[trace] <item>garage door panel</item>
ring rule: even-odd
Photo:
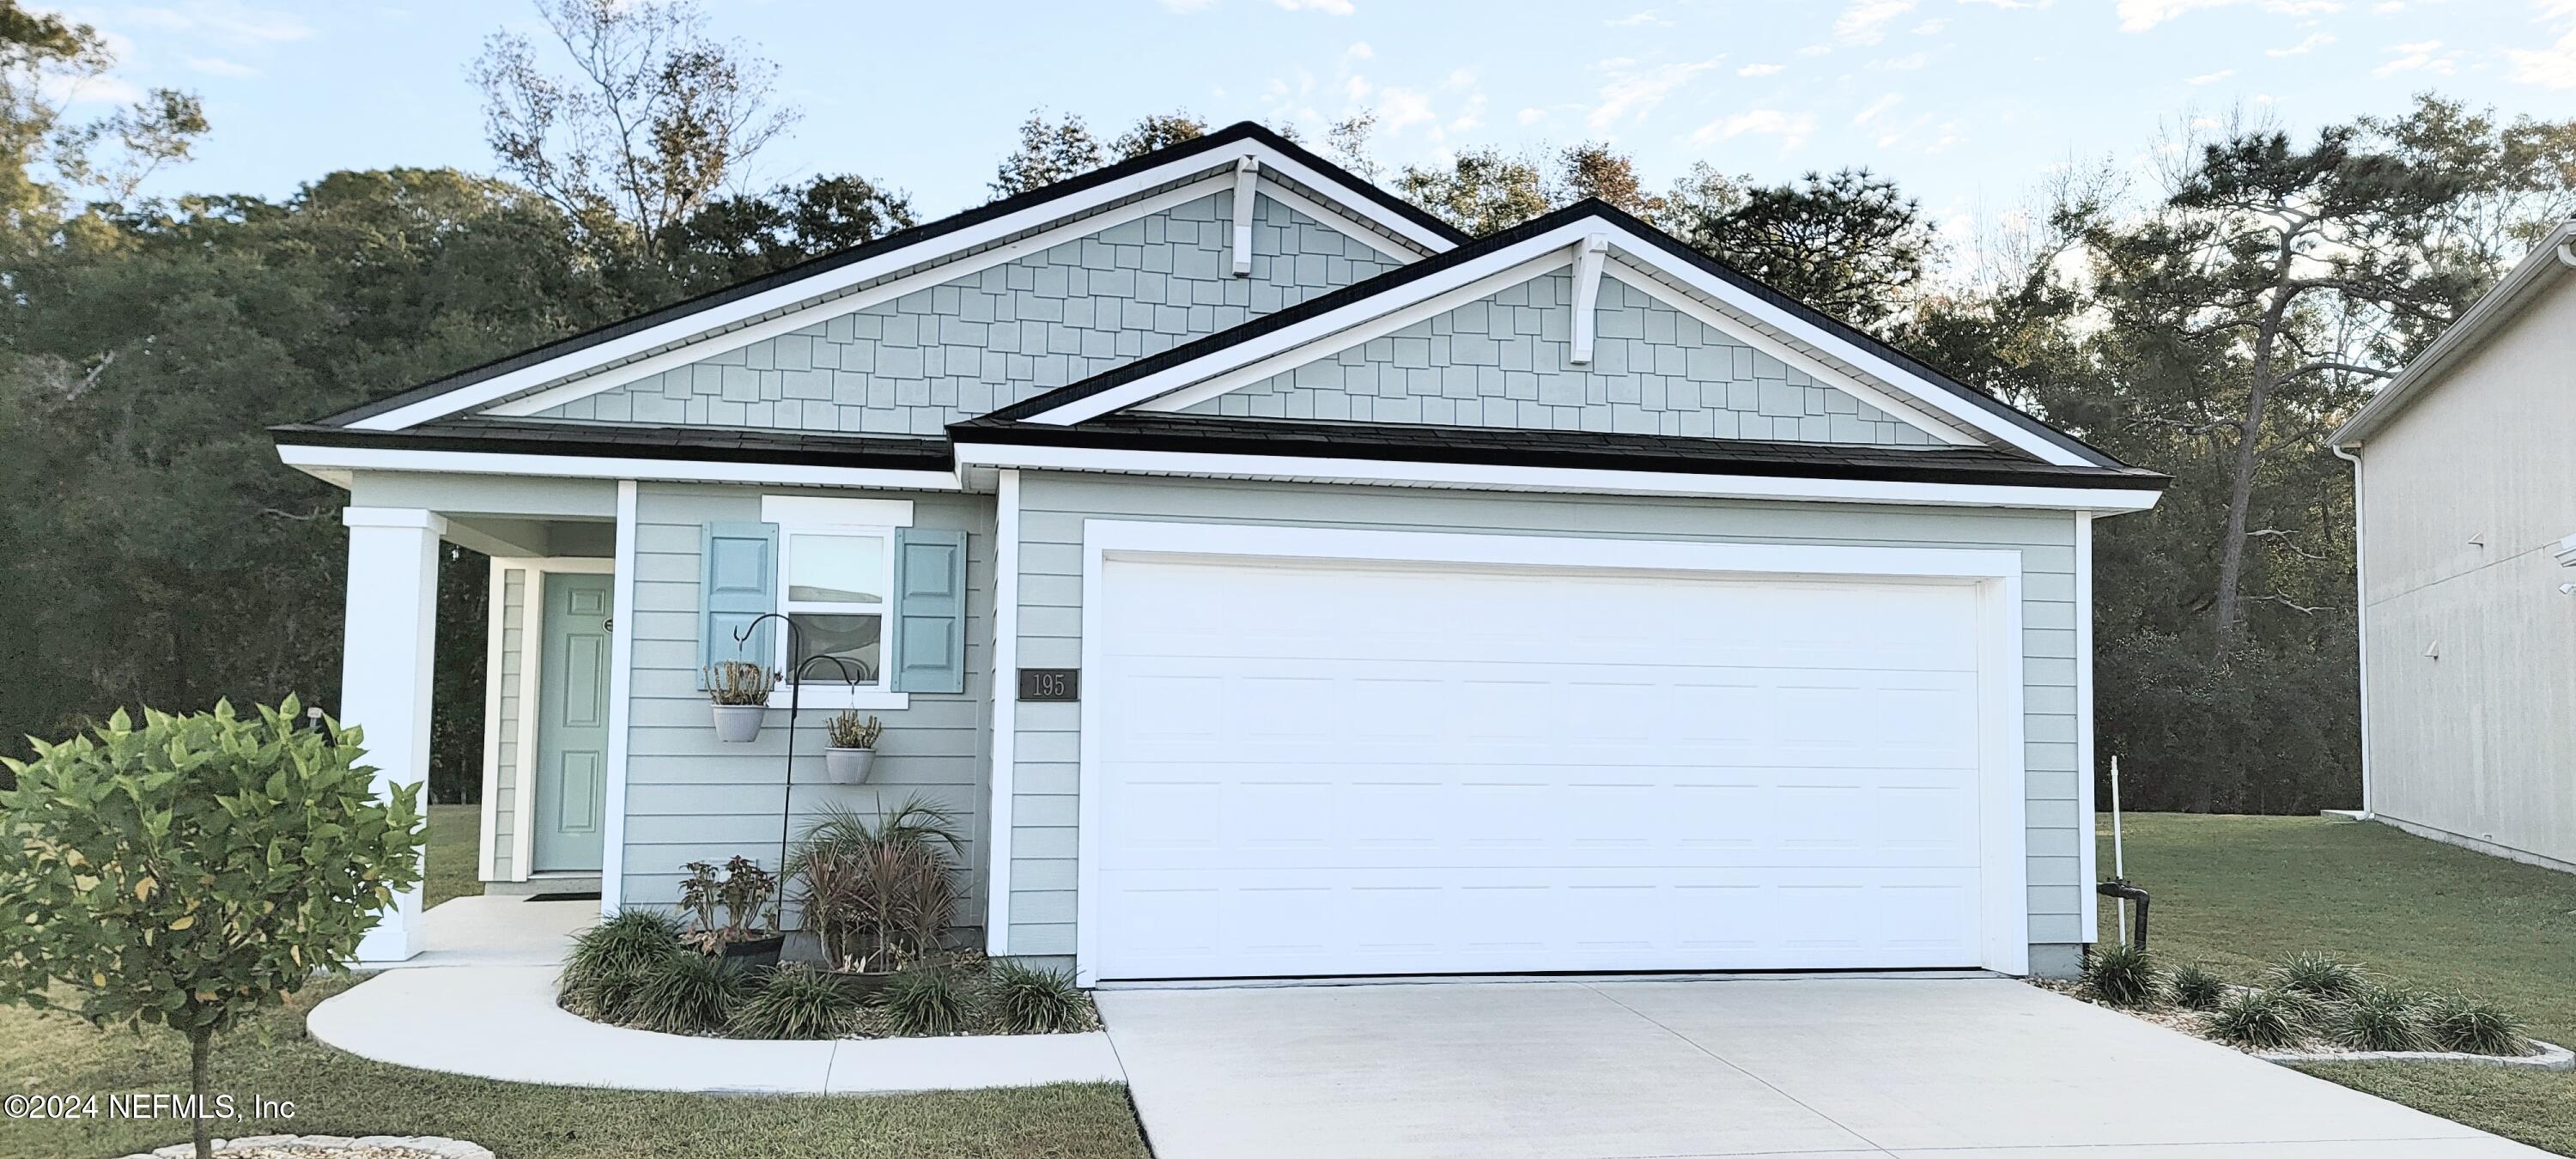
[[[1583,969],[1687,969],[1971,965],[1980,961],[1978,612],[1966,585],[1724,579],[1570,571],[1490,573],[1433,568],[1112,560],[1105,565],[1093,657],[1093,903],[1089,971],[1106,978]]]

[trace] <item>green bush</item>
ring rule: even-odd
[[[806,964],[789,964],[767,972],[754,991],[733,1010],[726,1030],[734,1037],[757,1039],[831,1039],[848,1033],[864,1005],[839,980]]]
[[[2265,974],[2266,979],[2277,989],[2325,1001],[2347,1000],[2360,994],[2368,983],[2361,968],[2323,954],[2310,952],[2298,955],[2271,967]]]
[[[302,727],[302,706],[293,698],[246,721],[221,702],[211,712],[179,716],[146,709],[140,727],[121,709],[92,734],[53,745],[35,741],[33,761],[6,761],[17,783],[0,795],[0,1001],[70,1012],[101,1027],[164,1025],[190,1039],[192,1089],[208,1106],[208,1067],[213,1036],[263,1008],[279,1005],[322,970],[341,971],[380,912],[420,880],[421,815],[417,785],[396,786],[389,801],[377,799],[360,731],[325,720],[320,731]],[[197,1118],[193,1131],[199,1156],[209,1154],[207,1123]]]
[[[2427,1036],[2438,1049],[2487,1055],[2518,1056],[2531,1052],[2521,1019],[2491,1002],[2472,998],[2457,992],[2445,992],[2427,1001],[2422,1013]]]
[[[643,970],[626,1005],[626,1024],[665,1033],[693,1035],[714,1031],[726,1025],[744,990],[744,972],[731,968],[718,956],[692,952],[675,955]]]
[[[576,936],[558,980],[558,998],[569,1008],[606,1021],[621,1021],[625,1002],[647,969],[687,950],[682,943],[683,925],[675,918],[656,910],[627,908]]]
[[[2300,1000],[2272,990],[2246,990],[2228,996],[2208,1018],[2208,1026],[2213,1036],[2225,1041],[2257,1049],[2281,1049],[2295,1044],[2304,1032],[2307,1010]]]
[[[1064,1033],[1092,1029],[1092,1005],[1068,974],[1007,961],[992,962],[984,978],[982,1010],[987,1027],[995,1033],[1014,1034]]]
[[[939,966],[924,964],[906,968],[890,979],[879,997],[878,1012],[885,1032],[899,1036],[945,1036],[959,1033],[967,1028],[973,1012],[970,995],[955,972]]]
[[[2333,1010],[2328,1028],[2337,1042],[2351,1049],[2365,1051],[2416,1051],[2426,1049],[2431,1043],[2421,1016],[2420,1001],[2414,994],[2384,986],[2369,986]]]
[[[2138,946],[2110,946],[2096,949],[2087,959],[2082,976],[2083,991],[2104,1004],[2122,1007],[2143,1007],[2153,1005],[2160,997],[2161,987],[2158,971],[2149,952]]]
[[[2229,993],[2229,986],[2219,975],[2197,964],[2186,964],[2171,971],[2167,981],[2168,991],[2175,1004],[2191,1010],[2204,1011],[2215,1010]]]

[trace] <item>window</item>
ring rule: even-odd
[[[786,683],[803,683],[803,701],[810,706],[901,707],[889,702],[888,641],[894,594],[895,531],[912,523],[910,501],[764,496],[763,519],[779,527],[779,609],[796,630],[776,633],[777,663]],[[841,706],[844,693],[860,698]]]

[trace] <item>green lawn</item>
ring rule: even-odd
[[[2507,1004],[2528,1019],[2532,1035],[2564,1045],[2576,1045],[2576,878],[2406,835],[2388,826],[2311,818],[2146,814],[2126,818],[2128,876],[2153,894],[2150,944],[2165,965],[2198,961],[2239,979],[2297,951],[2319,950],[2361,962],[2387,978],[2425,985],[2455,985]],[[2562,1154],[2576,1155],[2576,1073],[2509,1071],[2473,1066],[2334,1065],[2306,1068],[2328,1079]],[[2112,863],[2106,823],[2099,862],[2106,877]],[[2104,937],[2109,938],[2115,907],[2103,899]]]
[[[484,891],[479,875],[480,805],[430,805],[423,907],[433,906],[456,897],[481,895]]]
[[[311,987],[291,1010],[276,1011],[220,1042],[214,1060],[215,1087],[245,1104],[253,1097],[294,1103],[294,1119],[236,1122],[218,1128],[218,1136],[271,1133],[432,1134],[470,1139],[490,1147],[503,1159],[629,1159],[642,1154],[747,1159],[787,1156],[971,1159],[1147,1159],[1123,1086],[1107,1084],[897,1096],[788,1098],[668,1095],[508,1084],[407,1069],[362,1060],[305,1037],[302,1014],[345,983],[334,980]],[[186,1051],[174,1035],[102,1034],[72,1019],[0,1006],[0,1092],[69,1095],[186,1091]],[[185,1121],[24,1121],[0,1117],[0,1155],[16,1159],[96,1159],[186,1140]],[[477,808],[439,805],[432,810],[430,902],[481,890],[474,880]]]

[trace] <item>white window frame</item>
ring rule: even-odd
[[[912,501],[765,494],[762,498],[762,520],[777,525],[779,550],[775,610],[781,614],[874,615],[880,617],[880,665],[874,682],[853,687],[836,676],[826,681],[819,673],[795,702],[804,707],[827,709],[900,710],[909,707],[909,694],[889,689],[894,642],[898,531],[913,524]],[[883,541],[883,573],[877,577],[884,602],[874,606],[834,601],[806,601],[791,599],[794,543],[799,535],[867,536]],[[797,694],[795,675],[790,669],[790,634],[783,628],[775,632],[773,663],[781,678],[770,697],[769,707],[785,708]]]

